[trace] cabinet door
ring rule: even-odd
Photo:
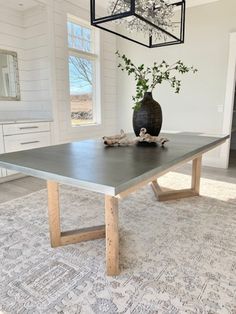
[[[48,122],[35,122],[33,123],[23,123],[9,124],[3,125],[3,132],[4,136],[12,135],[27,134],[31,133],[48,132],[50,131],[50,123]]]
[[[4,137],[5,147],[5,153],[9,153],[17,151],[27,150],[37,148],[48,146],[50,146],[50,133],[48,132],[44,132],[40,133],[36,133],[22,134],[10,136],[6,136]]]
[[[3,138],[2,125],[0,125],[0,154],[4,153],[4,145]],[[4,176],[6,174],[5,169],[1,169],[0,167],[0,177]]]
[[[5,149],[6,153],[8,153],[18,151],[26,150],[43,147],[46,146],[50,146],[51,142],[50,137],[50,133],[48,132],[42,132],[40,133],[35,133],[21,134],[9,136],[5,136],[4,138],[5,144]],[[7,170],[5,174],[10,175],[17,174],[17,171]]]

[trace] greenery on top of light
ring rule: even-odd
[[[116,54],[121,61],[118,66],[122,71],[126,71],[130,75],[134,75],[136,83],[136,95],[132,97],[135,104],[133,108],[135,110],[139,110],[142,103],[140,103],[144,96],[145,92],[151,91],[152,92],[156,86],[164,81],[170,82],[171,87],[175,89],[175,93],[179,93],[181,86],[181,81],[176,77],[176,73],[184,74],[190,72],[196,73],[198,71],[196,68],[192,67],[185,66],[181,60],[178,61],[172,65],[167,64],[167,61],[162,61],[159,65],[155,61],[152,67],[147,67],[143,64],[137,66],[130,60],[132,59],[127,58],[125,54],[121,55],[117,50]]]

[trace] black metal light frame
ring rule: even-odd
[[[185,37],[185,21],[186,5],[185,0],[181,0],[177,2],[170,4],[180,8],[181,12],[180,25],[180,31],[178,37],[172,34],[161,27],[154,24],[143,17],[136,13],[136,0],[130,0],[131,6],[129,11],[99,18],[96,18],[96,0],[90,0],[91,25],[121,37],[130,41],[141,45],[150,48],[154,48],[173,45],[180,44],[184,43]],[[134,16],[147,23],[153,27],[164,33],[165,35],[169,36],[174,39],[172,40],[161,43],[155,44],[154,45],[152,36],[149,36],[149,43],[147,44],[131,38],[110,29],[106,28],[101,24],[113,21],[127,17],[131,17],[129,16]]]

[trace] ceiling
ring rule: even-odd
[[[205,4],[218,1],[220,0],[186,0],[186,3],[188,7],[196,6]],[[105,7],[103,6],[107,5],[107,2],[109,0],[103,1],[105,0],[96,0],[99,5]],[[71,1],[72,3],[72,0],[68,0],[66,1]],[[175,1],[170,1],[173,2],[177,2]]]
[[[0,0],[0,7],[3,6],[19,11],[24,11],[29,9],[43,2],[45,2],[41,0]],[[220,0],[186,0],[187,6],[189,7],[206,4],[209,3],[218,1]],[[103,4],[107,2],[103,0],[97,0],[98,3],[102,6]],[[76,1],[70,0],[66,0],[69,2],[74,2]],[[89,2],[88,0],[86,1]]]
[[[204,5],[205,4],[215,2],[220,0],[186,0],[186,3],[188,7],[196,6],[200,5]]]
[[[2,6],[19,11],[24,11],[32,8],[39,4],[39,1],[35,0],[0,0],[0,7]]]

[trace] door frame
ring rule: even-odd
[[[226,84],[226,90],[223,121],[223,126],[222,133],[225,134],[229,134],[231,138],[233,111],[235,91],[236,77],[236,32],[232,32],[234,33],[230,33],[229,58],[228,56],[228,68]],[[229,140],[222,146],[221,153],[221,159],[224,168],[228,168],[229,163],[230,147],[231,140]]]

